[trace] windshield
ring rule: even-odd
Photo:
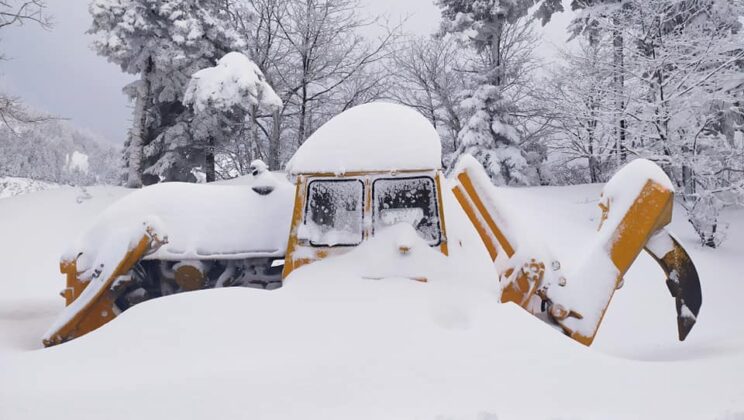
[[[358,245],[363,240],[363,219],[364,185],[362,181],[355,179],[347,180],[315,180],[308,184],[307,203],[304,222],[298,231],[298,238],[308,240],[312,246],[349,246]]]
[[[436,192],[434,180],[429,177],[398,178],[384,178],[378,179],[373,183],[374,215],[374,228],[377,229],[399,223],[407,223],[413,226],[421,237],[433,246],[441,244],[441,235]]]

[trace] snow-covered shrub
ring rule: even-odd
[[[211,65],[229,51],[239,51],[247,48],[246,38],[233,27],[228,8],[230,3],[219,0],[94,0],[89,8],[93,23],[89,31],[94,37],[93,46],[97,53],[119,65],[124,72],[136,75],[140,78],[124,90],[135,102],[132,128],[125,146],[125,161],[129,186],[136,187],[143,183],[142,173],[150,173],[149,182],[180,179],[170,176],[190,173],[193,163],[200,160],[204,163],[204,145],[190,143],[192,138],[182,126],[192,121],[192,111],[181,103],[185,89],[193,73]]]

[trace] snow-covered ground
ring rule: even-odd
[[[46,190],[58,187],[57,184],[20,177],[0,177],[0,199],[12,197],[33,192]]]
[[[428,283],[396,278],[373,280],[380,268],[374,263],[390,250],[383,236],[336,260],[329,259],[295,271],[280,290],[222,289],[188,293],[150,301],[130,309],[108,325],[81,338],[50,349],[41,349],[40,338],[64,305],[58,294],[65,280],[56,270],[59,256],[81,230],[109,204],[129,191],[114,187],[91,187],[83,197],[80,189],[64,187],[0,201],[0,419],[101,419],[279,419],[298,418],[343,419],[641,419],[744,420],[744,324],[740,304],[744,291],[744,211],[730,212],[729,239],[720,250],[702,249],[680,211],[671,227],[691,254],[701,276],[704,302],[697,325],[684,344],[677,342],[674,302],[666,290],[663,274],[648,255],[640,256],[611,305],[593,347],[586,349],[515,306],[496,303],[496,281],[475,233],[450,194],[444,195],[451,255],[448,259],[421,247],[395,264],[419,266]],[[567,268],[578,262],[598,223],[597,199],[602,186],[581,186],[502,190],[503,200],[512,204],[523,221],[531,222]]]

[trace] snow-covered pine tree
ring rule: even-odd
[[[192,120],[191,111],[182,104],[183,94],[191,75],[198,70],[210,66],[229,51],[240,51],[246,47],[245,39],[230,26],[227,14],[230,1],[218,0],[93,0],[89,9],[93,22],[89,32],[95,36],[93,46],[96,52],[117,64],[127,73],[139,75],[139,79],[126,87],[125,91],[135,102],[132,128],[125,146],[124,157],[128,171],[127,186],[135,187],[163,180],[188,180],[191,169],[204,163],[204,146],[195,143],[189,126]]]
[[[205,170],[207,183],[215,180],[215,157],[227,143],[237,139],[238,133],[244,127],[247,116],[251,120],[249,149],[250,160],[260,157],[257,121],[259,113],[273,114],[282,108],[282,101],[267,82],[259,67],[245,55],[237,52],[231,52],[220,59],[216,66],[203,69],[193,74],[185,92],[184,104],[193,108],[195,115],[191,126],[197,141],[206,145],[206,159]]]
[[[529,166],[520,147],[520,136],[510,115],[515,111],[515,104],[506,97],[503,90],[510,77],[506,53],[509,47],[505,34],[508,25],[513,25],[528,14],[531,7],[540,4],[536,16],[547,22],[553,12],[562,10],[561,0],[438,0],[437,4],[441,9],[443,21],[441,32],[454,34],[477,52],[480,58],[470,72],[473,76],[461,107],[465,112],[463,127],[458,136],[458,148],[450,158],[455,161],[461,154],[471,154],[482,163],[496,184],[530,184]]]

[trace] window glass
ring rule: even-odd
[[[309,182],[306,211],[304,223],[298,232],[298,237],[302,239],[308,239],[311,245],[317,246],[358,245],[363,239],[363,223],[364,184],[359,180],[318,180]]]
[[[407,223],[412,225],[423,239],[431,245],[438,245],[441,241],[441,235],[434,179],[428,177],[415,177],[411,178],[391,178],[377,179],[373,184],[374,210],[374,229],[399,223]]]

